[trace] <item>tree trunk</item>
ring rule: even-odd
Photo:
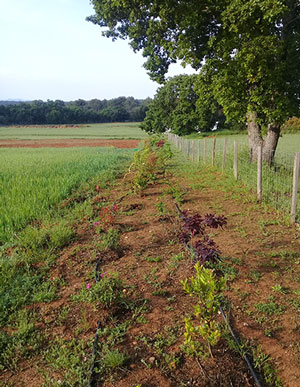
[[[262,160],[266,162],[270,165],[272,164],[277,146],[280,133],[280,125],[276,124],[268,124],[268,133],[264,141],[261,135],[261,127],[257,120],[257,116],[256,112],[250,112],[247,114],[248,130],[248,136],[250,156],[250,162],[257,160],[258,151],[258,147],[262,144]]]

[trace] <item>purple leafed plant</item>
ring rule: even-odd
[[[203,219],[199,214],[189,215],[188,211],[182,211],[181,215],[183,222],[182,230],[179,235],[180,242],[186,245],[186,246],[192,253],[194,261],[199,261],[202,266],[207,262],[216,262],[220,256],[220,252],[214,241],[210,239],[206,232],[206,228],[214,228],[223,227],[227,222],[225,215],[218,216],[211,214],[206,214]],[[197,235],[201,238],[195,241],[191,240]]]

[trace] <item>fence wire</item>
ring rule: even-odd
[[[293,179],[294,154],[277,150],[274,157],[274,161],[271,167],[263,161],[262,168],[262,198],[263,202],[270,204],[287,215],[290,214],[292,197]],[[229,138],[206,138],[198,140],[193,140],[185,139],[169,133],[169,141],[179,149],[190,160],[200,165],[212,165],[220,170],[225,174],[230,176],[234,176],[234,139]],[[250,162],[250,157],[247,140],[241,139],[237,144],[237,171],[238,181],[240,181],[252,191],[257,193],[257,162]],[[296,222],[300,222],[300,206],[298,197],[297,201]],[[224,148],[226,148],[226,152],[224,155]]]

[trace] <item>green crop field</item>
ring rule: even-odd
[[[51,211],[64,199],[83,183],[95,178],[95,184],[104,184],[109,179],[113,179],[125,168],[132,156],[133,150],[101,148],[41,148],[37,149],[25,148],[12,149],[0,148],[0,156],[1,160],[0,169],[0,245],[11,240],[17,231],[25,227],[28,223],[46,216],[52,216]]]
[[[116,123],[94,124],[90,124],[83,126],[75,127],[77,126],[65,127],[66,126],[56,127],[37,126],[19,127],[0,127],[0,139],[17,139],[28,140],[51,139],[66,139],[70,138],[91,139],[144,139],[148,135],[139,128],[139,123],[134,122],[132,123]]]

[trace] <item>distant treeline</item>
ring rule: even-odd
[[[151,99],[140,100],[132,97],[119,97],[111,100],[102,100],[94,99],[87,101],[81,99],[69,102],[58,100],[53,101],[49,100],[45,102],[38,100],[27,102],[0,101],[0,125],[23,125],[56,124],[94,123],[116,122],[135,121],[143,121]]]

